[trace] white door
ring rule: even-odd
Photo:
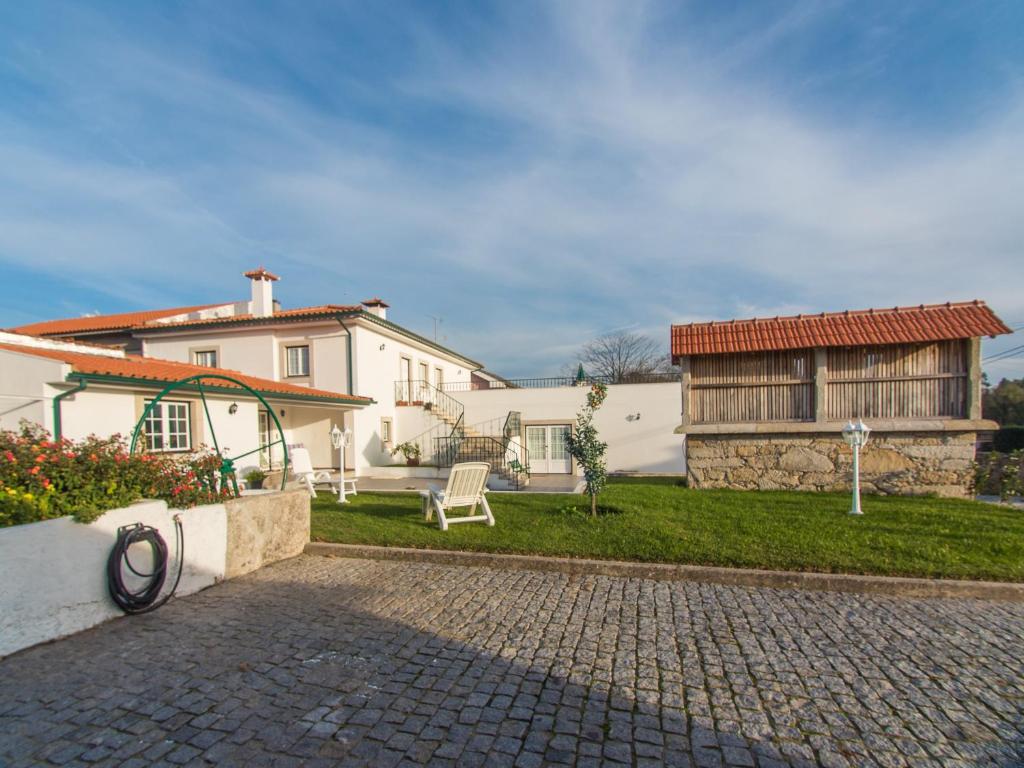
[[[427,363],[421,362],[419,365],[419,384],[420,390],[416,398],[418,401],[429,402],[431,399],[430,394],[429,367]]]
[[[403,356],[401,359],[401,378],[403,383],[401,389],[399,400],[407,403],[413,400],[412,360]]]
[[[566,437],[571,429],[571,425],[533,425],[526,427],[527,450],[529,454],[530,469],[531,473],[544,474],[558,473],[566,474],[571,472],[571,458],[568,452],[566,441]]]

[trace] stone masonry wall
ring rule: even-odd
[[[852,483],[852,451],[838,433],[797,434],[687,435],[687,466],[690,485],[695,488],[780,489],[819,491],[849,490]],[[894,495],[935,494],[940,496],[963,497],[969,494],[973,475],[971,464],[974,458],[975,433],[872,433],[868,446],[860,454],[862,492]]]

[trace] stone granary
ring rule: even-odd
[[[970,490],[976,432],[995,429],[997,424],[981,419],[980,337],[1012,332],[982,301],[679,325],[671,329],[672,359],[681,368],[682,422],[677,432],[685,434],[689,483],[698,488],[837,490],[850,488],[853,455],[840,435],[847,420],[861,418],[872,430],[871,441],[861,457],[862,487],[872,493],[966,495]]]

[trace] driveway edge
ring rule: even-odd
[[[579,575],[598,575],[661,580],[692,581],[735,586],[814,590],[874,594],[897,597],[938,598],[970,598],[1024,602],[1024,583],[912,578],[747,569],[538,556],[311,542],[305,546],[305,554],[334,557],[423,562],[441,565],[475,566],[507,570],[534,570]]]

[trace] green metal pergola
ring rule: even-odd
[[[167,395],[176,390],[185,388],[198,391],[202,403],[214,450],[222,462],[219,469],[222,484],[229,483],[236,497],[240,495],[235,470],[235,462],[247,456],[270,449],[280,444],[283,454],[281,489],[285,488],[289,463],[287,447],[279,420],[274,410],[260,393],[240,380],[225,375],[215,374],[202,374],[187,377],[169,384],[154,398],[147,405],[133,432],[130,450],[134,454],[146,422],[155,407]],[[209,410],[203,381],[215,381],[228,382],[255,397],[266,409],[272,420],[277,433],[277,439],[260,445],[254,449],[232,457],[225,457],[221,451]],[[217,392],[222,393],[228,388],[221,385],[213,385]]]

